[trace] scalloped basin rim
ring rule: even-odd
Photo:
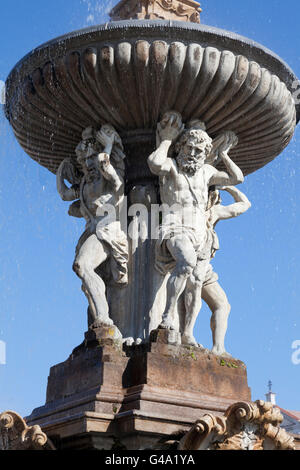
[[[95,42],[115,39],[125,39],[133,37],[137,35],[142,38],[145,36],[158,38],[157,34],[159,31],[159,39],[166,37],[169,39],[190,40],[194,38],[195,42],[233,51],[236,54],[245,55],[248,60],[254,60],[262,67],[264,67],[276,75],[284,82],[291,93],[295,92],[294,84],[298,79],[290,67],[277,55],[269,49],[254,41],[248,38],[229,31],[202,24],[190,23],[178,21],[154,20],[126,20],[124,21],[110,22],[74,31],[65,35],[60,36],[45,43],[32,50],[17,63],[10,73],[6,82],[8,95],[10,84],[14,81],[15,75],[19,75],[23,76],[30,72],[35,65],[34,58],[38,58],[40,54],[53,49],[57,50],[57,46],[65,44],[68,48],[77,47],[84,36],[88,36],[89,43]],[[297,123],[300,119],[300,104],[296,104],[297,116]],[[197,34],[201,33],[201,42]],[[120,37],[120,31],[122,31],[122,36]],[[101,31],[101,38],[98,36]]]
[[[232,130],[239,138],[239,145],[231,150],[231,156],[245,174],[252,173],[270,162],[284,150],[293,136],[297,117],[293,94],[296,77],[284,62],[270,51],[245,38],[214,28],[188,23],[161,21],[146,21],[132,20],[105,24],[71,33],[40,46],[20,61],[12,71],[7,81],[5,113],[23,150],[38,163],[55,173],[62,160],[74,154],[74,150],[80,140],[83,129],[90,125],[99,126],[108,121],[123,135],[132,178],[138,177],[137,172],[142,171],[144,177],[149,177],[144,152],[126,138],[126,132],[131,131],[151,129],[153,134],[145,143],[148,154],[155,147],[155,128],[162,113],[170,109],[175,109],[181,113],[185,122],[197,117],[206,123],[208,134],[214,137],[224,130]]]

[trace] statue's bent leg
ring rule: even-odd
[[[196,321],[198,315],[201,309],[202,303],[201,290],[202,292],[202,282],[195,280],[192,275],[187,281],[185,293],[185,322],[181,340],[183,344],[198,346],[198,342],[196,340],[194,336],[194,328]]]
[[[228,324],[228,318],[230,313],[231,307],[229,303],[226,295],[224,291],[217,281],[213,283],[208,285],[203,286],[202,293],[202,297],[209,307],[212,312],[211,323],[211,327],[213,339],[213,347],[212,352],[218,355],[226,355],[231,356],[226,352],[224,343]]]
[[[192,275],[188,279],[186,284],[185,295],[185,312],[186,310],[184,327],[182,335],[182,344],[187,344],[195,346],[199,346],[194,336],[194,328],[197,318],[202,306],[202,288],[206,273],[208,261],[207,260],[199,261],[198,259],[197,265],[194,270]]]
[[[90,308],[90,312],[93,322],[98,322],[99,324],[112,325],[113,323],[109,316],[109,309],[106,297],[106,291],[104,282],[98,274],[96,274],[95,269],[105,261],[109,255],[109,250],[104,244],[99,241],[96,235],[92,234],[81,246],[77,254],[74,262],[73,269],[82,281],[83,285],[83,291],[85,292],[89,302]]]
[[[167,284],[167,302],[165,311],[163,315],[162,321],[160,328],[174,329],[174,313],[176,305],[180,296],[183,292],[185,288],[187,280],[192,273],[197,261],[197,256],[194,248],[189,238],[183,235],[174,237],[167,241],[167,246],[172,256],[176,261],[176,266],[171,274]]]

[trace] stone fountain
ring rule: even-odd
[[[33,50],[14,67],[6,82],[6,115],[21,146],[30,157],[56,175],[58,191],[63,200],[73,201],[68,214],[86,219],[86,229],[78,243],[73,269],[82,281],[82,287],[88,301],[88,327],[83,343],[74,350],[68,360],[51,368],[48,383],[46,404],[34,411],[27,421],[30,425],[39,425],[60,448],[110,448],[118,440],[130,450],[154,446],[159,438],[190,427],[198,417],[211,410],[220,415],[236,401],[251,401],[245,365],[227,354],[223,346],[229,306],[225,292],[211,288],[219,279],[208,264],[218,248],[214,227],[217,220],[238,216],[250,207],[250,202],[236,187],[244,178],[276,158],[290,142],[300,115],[292,95],[297,79],[289,67],[275,54],[253,41],[229,32],[200,24],[200,4],[192,0],[121,0],[111,12],[112,22],[71,33],[53,40]],[[161,223],[160,217],[153,237],[152,208],[168,202],[194,207],[199,219],[199,230],[183,224],[184,246],[179,246],[176,231],[181,223]],[[201,307],[201,288],[203,298],[212,310],[213,350],[209,351],[197,344],[193,335],[195,317]],[[229,192],[235,200],[234,210],[217,209],[219,187]],[[203,160],[201,167],[188,167],[187,146]],[[108,204],[114,208],[114,220],[104,224],[109,211]],[[161,227],[168,226],[168,237],[161,235]],[[210,239],[209,251],[204,242],[205,237]]]

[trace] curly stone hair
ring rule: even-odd
[[[206,150],[205,148],[207,156],[210,154],[213,147],[212,142],[213,142],[205,130],[198,128],[190,129],[188,129],[184,132],[175,146],[175,154],[179,154],[182,147],[185,146],[189,139],[193,140],[197,143],[202,143],[203,141],[207,141]]]

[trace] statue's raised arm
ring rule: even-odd
[[[117,154],[121,160],[125,158],[125,156],[123,153],[123,146],[120,138],[118,134],[112,126],[108,124],[102,126],[100,130],[96,134],[96,138],[98,142],[104,146],[103,152],[99,153],[97,160],[98,160],[99,169],[104,178],[111,183],[115,192],[122,192],[124,189],[124,180],[122,176],[118,170],[113,166],[110,160],[113,150],[114,146],[118,148]],[[114,153],[114,157],[116,158],[116,153]]]
[[[238,143],[238,139],[234,132],[230,131],[225,131],[216,138],[214,143],[213,150],[217,156],[217,160],[220,159],[224,164],[226,168],[227,172],[221,171],[214,169],[210,178],[210,184],[223,186],[228,185],[236,185],[244,182],[244,176],[242,172],[238,166],[232,161],[228,154],[231,148],[235,147]]]
[[[74,163],[73,163],[71,158],[65,158],[61,163],[57,171],[56,176],[56,180],[57,190],[63,201],[73,201],[79,198],[81,174],[76,168]],[[73,186],[68,187],[65,183],[65,179]]]
[[[158,123],[157,128],[157,149],[148,157],[148,164],[151,171],[154,175],[162,176],[169,173],[174,165],[173,159],[168,157],[168,154],[171,146],[182,132],[184,128],[180,114],[174,111],[170,111],[165,114],[161,122]]]
[[[251,207],[251,203],[245,194],[237,188],[233,186],[224,186],[219,188],[220,190],[228,192],[234,199],[234,203],[227,206],[221,205],[223,204],[218,204],[214,206],[213,215],[213,220],[212,222],[214,226],[218,221],[223,220],[234,218],[239,216],[246,212]]]

